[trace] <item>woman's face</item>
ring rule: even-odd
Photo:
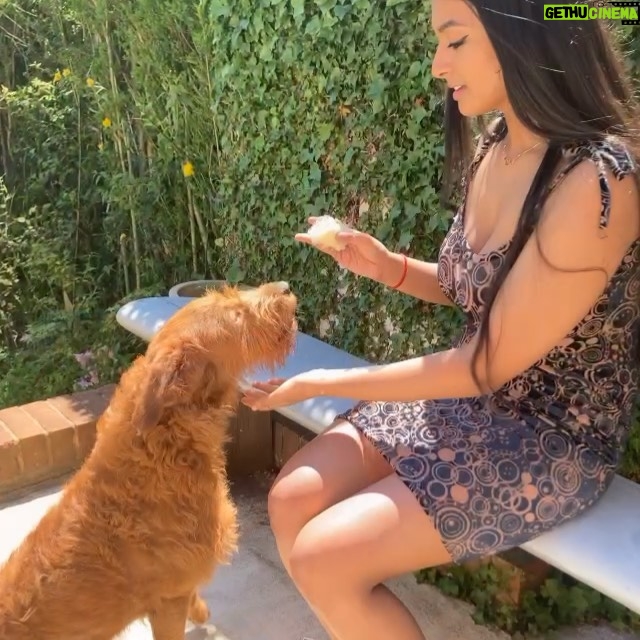
[[[484,28],[471,6],[464,0],[432,0],[432,26],[438,40],[438,46],[432,64],[432,73],[434,77],[445,80],[449,88],[454,89],[453,97],[457,102],[460,113],[466,116],[479,116],[495,110],[504,110],[508,101],[505,87],[499,63],[492,45]]]

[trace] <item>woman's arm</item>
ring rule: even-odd
[[[401,292],[427,302],[441,305],[454,306],[454,302],[445,295],[438,284],[437,263],[430,263],[407,257],[408,264],[406,276],[402,284],[397,290]],[[402,254],[389,252],[386,264],[383,269],[384,277],[382,283],[389,287],[394,287],[401,279],[404,268],[404,260]]]
[[[541,217],[540,224],[526,245],[497,295],[489,321],[489,363],[481,355],[478,361],[478,375],[482,387],[498,388],[533,365],[564,339],[586,314],[602,293],[630,245],[640,234],[640,214],[636,189],[631,175],[619,181],[608,173],[612,204],[609,223],[603,233],[599,226],[601,196],[598,175],[594,166],[587,161],[577,166],[553,192]],[[346,370],[328,371],[325,384],[319,378],[308,392],[371,400],[407,401],[472,396],[481,392],[471,376],[472,358],[477,342],[473,339],[463,347],[392,364]]]
[[[477,344],[475,339],[461,347],[392,364],[341,370],[313,370],[274,384],[259,385],[248,393],[246,404],[258,409],[269,409],[298,402],[306,398],[325,395],[364,400],[391,401],[411,401],[480,395],[489,388],[497,389],[533,365],[564,340],[599,298],[629,247],[640,233],[640,217],[637,191],[632,176],[619,180],[608,174],[612,203],[609,224],[603,229],[599,227],[601,196],[598,174],[591,162],[585,161],[576,167],[553,192],[546,204],[538,227],[524,248],[497,295],[489,321],[489,362],[480,356],[477,370],[480,386],[476,385],[471,372],[472,358]]]

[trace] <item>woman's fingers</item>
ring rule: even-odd
[[[294,236],[294,239],[305,244],[312,246],[318,250],[327,254],[333,258],[334,260],[339,261],[342,252],[333,249],[328,247],[322,246],[318,246],[313,244],[312,239],[309,234],[303,233],[299,233]]]
[[[268,394],[273,392],[275,390],[285,382],[286,378],[275,378],[265,381],[257,381],[252,384],[252,388],[257,390]]]
[[[310,235],[306,233],[299,233],[294,235],[294,239],[300,242],[307,244],[312,244],[312,239]]]

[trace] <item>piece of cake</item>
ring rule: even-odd
[[[338,233],[350,230],[348,225],[328,215],[324,215],[317,218],[314,223],[307,232],[311,239],[313,246],[322,249],[342,250],[347,246],[344,242],[336,237]]]

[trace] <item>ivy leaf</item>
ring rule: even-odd
[[[238,258],[236,257],[233,261],[229,268],[226,272],[225,277],[228,282],[233,283],[237,283],[241,281],[245,278],[245,274],[244,270],[240,267]]]
[[[402,249],[408,247],[413,239],[413,234],[411,230],[407,229],[402,231],[398,244]]]
[[[421,72],[422,68],[422,62],[418,60],[415,60],[410,66],[407,74],[409,78],[413,78],[417,76]]]
[[[303,15],[305,8],[305,4],[304,0],[291,0],[291,4],[293,9],[293,15],[297,17]]]

